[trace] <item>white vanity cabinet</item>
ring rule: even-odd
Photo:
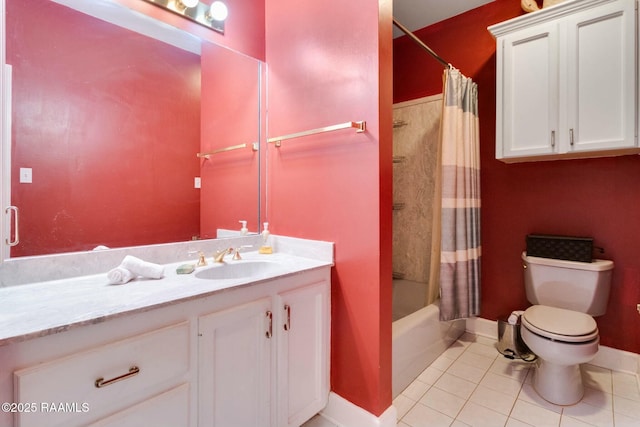
[[[635,43],[637,38],[635,0],[571,0],[566,2],[489,27],[490,32],[497,38],[496,158],[507,162],[629,154],[639,152],[636,134],[637,88],[636,76],[637,64]]]
[[[277,236],[273,236],[279,252],[267,255],[252,251],[243,252],[243,258],[203,268],[217,269],[218,278],[210,279],[209,272],[200,270],[192,274],[176,274],[181,262],[166,265],[164,278],[157,280],[136,280],[124,285],[110,286],[105,273],[0,288],[1,313],[0,342],[0,426],[5,427],[137,427],[141,426],[168,427],[277,427],[300,426],[325,407],[329,396],[330,330],[330,287],[334,248],[332,243]],[[177,244],[167,255],[183,247]],[[237,278],[238,271],[250,273]]]
[[[249,426],[280,427],[301,425],[326,406],[329,392],[330,282],[328,271],[282,279],[272,286],[264,297],[204,315],[198,319],[199,328],[199,427]]]
[[[231,288],[132,314],[124,314],[110,320],[98,319],[93,323],[36,338],[0,345],[0,401],[15,403],[15,412],[8,407],[0,415],[0,425],[10,427],[54,427],[71,426],[114,427],[152,425],[156,427],[200,427],[220,426],[275,427],[300,426],[327,405],[329,390],[330,320],[330,265]],[[179,286],[198,286],[202,283],[187,282]]]
[[[101,426],[121,426],[148,424],[158,426],[190,426],[189,389],[188,375],[190,368],[190,334],[188,321],[158,329],[122,340],[107,343],[64,357],[58,358],[14,371],[14,401],[22,407],[16,407],[15,418],[17,427],[30,427],[82,425]],[[46,346],[41,346],[40,350],[46,352]]]

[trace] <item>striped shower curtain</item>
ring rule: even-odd
[[[450,66],[444,73],[444,84],[443,107],[441,127],[441,213],[440,294],[440,320],[448,320],[478,316],[480,311],[480,259],[481,253],[480,230],[480,170],[479,147],[479,128],[477,94],[477,84]]]

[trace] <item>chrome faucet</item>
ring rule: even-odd
[[[233,252],[233,248],[229,248],[227,249],[221,250],[214,253],[213,258],[214,262],[217,263],[222,263],[224,262],[224,258],[227,254],[231,254]]]

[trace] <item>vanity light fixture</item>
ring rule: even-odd
[[[198,5],[199,4],[199,0],[176,0],[176,6],[181,9],[192,8]]]
[[[206,15],[207,19],[215,21],[223,21],[227,18],[228,14],[228,10],[226,5],[221,1],[215,0],[211,5]]]
[[[228,10],[226,6],[222,1],[216,0],[210,5],[197,0],[144,0],[146,1],[190,20],[224,35],[224,22],[228,14]]]

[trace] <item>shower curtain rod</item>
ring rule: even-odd
[[[425,50],[439,62],[447,68],[451,66],[449,63],[442,58],[415,35],[409,30],[400,23],[393,17],[393,24],[404,33],[421,47]]]

